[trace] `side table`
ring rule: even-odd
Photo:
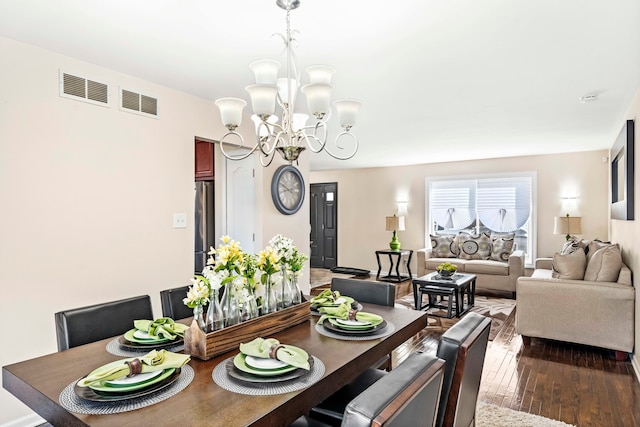
[[[376,280],[382,280],[392,282],[400,282],[411,279],[410,263],[413,252],[413,250],[409,250],[401,249],[396,251],[388,249],[383,250],[375,250],[377,260],[378,268]],[[388,275],[380,277],[382,268],[380,257],[382,255],[388,255],[390,266]],[[406,264],[408,275],[402,275],[399,270],[402,258],[407,254],[407,262]],[[395,274],[391,274],[395,267]],[[395,264],[393,257],[396,257]]]

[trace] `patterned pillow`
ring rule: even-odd
[[[570,238],[570,239],[566,241],[562,248],[560,252],[561,255],[567,255],[574,252],[579,249],[581,248],[581,243],[577,238],[573,237]]]
[[[514,242],[514,238],[499,237],[492,240],[491,249],[491,254],[490,259],[498,261],[505,261],[505,262],[509,260],[509,256],[513,253],[515,245]]]
[[[489,235],[485,233],[482,233],[478,235],[473,235],[466,233],[461,233],[458,235],[459,245],[459,258],[464,259],[489,259],[491,255],[491,239]]]
[[[450,235],[430,235],[431,242],[432,246],[432,251],[433,257],[440,258],[455,258],[457,255],[457,251],[454,247],[454,236]]]

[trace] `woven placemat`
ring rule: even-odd
[[[140,348],[139,350],[130,348],[125,348],[121,346],[119,342],[119,338],[115,338],[108,343],[106,347],[106,351],[111,354],[118,356],[127,357],[136,357],[147,353],[154,348]],[[184,342],[180,342],[182,343],[173,346],[169,346],[162,348],[170,352],[179,352],[184,350]]]
[[[213,381],[219,386],[229,391],[241,394],[252,395],[270,395],[281,394],[299,390],[306,388],[313,384],[323,377],[325,370],[324,364],[317,358],[312,355],[314,363],[309,373],[299,378],[279,382],[259,383],[252,383],[246,382],[230,377],[227,373],[227,369],[228,363],[232,363],[234,356],[223,361],[216,366],[212,372]]]
[[[387,326],[380,330],[371,334],[363,335],[346,335],[333,332],[326,329],[322,324],[316,323],[315,330],[320,334],[332,338],[343,340],[351,340],[358,341],[371,340],[380,338],[385,337],[392,334],[395,330],[395,326],[391,322],[387,321]]]
[[[185,365],[181,369],[178,379],[172,384],[153,393],[136,398],[119,401],[98,402],[83,399],[76,395],[74,391],[75,385],[80,378],[67,386],[61,393],[59,397],[60,405],[69,411],[81,414],[99,415],[112,414],[131,411],[153,405],[163,401],[175,395],[186,388],[194,379],[195,373],[191,366]]]

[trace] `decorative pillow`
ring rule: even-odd
[[[509,257],[513,252],[515,246],[513,237],[509,239],[505,237],[499,237],[492,240],[491,248],[491,252],[490,259],[498,261],[508,261]]]
[[[457,248],[454,248],[454,235],[430,235],[432,250],[433,257],[440,258],[455,258],[457,255]]]
[[[478,235],[473,235],[466,233],[460,233],[458,236],[459,258],[464,259],[489,259],[491,255],[491,239],[489,235],[485,233],[482,233]]]
[[[581,243],[577,238],[573,237],[571,237],[563,246],[560,252],[561,255],[566,255],[572,253],[581,248]]]
[[[552,277],[560,279],[581,280],[585,277],[586,257],[584,251],[578,250],[569,254],[565,255],[558,253],[554,254],[552,269]]]
[[[611,242],[605,242],[598,239],[596,239],[589,242],[587,247],[585,251],[587,255],[587,265],[592,255],[598,250],[607,246],[612,246]],[[618,245],[613,245],[616,246]]]
[[[506,232],[496,232],[492,231],[490,236],[492,240],[495,240],[499,238],[506,238],[507,240],[514,239],[515,237],[515,233],[513,232],[508,233]]]
[[[615,245],[609,245],[595,251],[591,256],[588,262],[583,280],[607,282],[617,282],[620,271],[622,267],[622,257],[619,248]]]

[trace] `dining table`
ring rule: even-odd
[[[68,390],[81,378],[98,367],[123,358],[106,351],[107,346],[114,338],[99,341],[2,367],[3,387],[54,426],[138,426],[142,425],[167,426],[286,426],[341,388],[427,326],[427,314],[420,311],[362,303],[362,310],[380,315],[388,324],[388,333],[359,339],[341,339],[321,331],[317,316],[311,316],[309,320],[274,334],[268,338],[276,338],[280,343],[292,345],[303,349],[317,361],[316,367],[323,367],[313,383],[297,390],[265,394],[241,393],[222,387],[214,380],[216,367],[221,367],[237,354],[237,349],[206,360],[191,357],[187,365],[192,376],[188,385],[172,396],[155,404],[116,413],[97,414],[77,413],[61,403],[62,392]],[[188,323],[190,319],[183,319],[182,323]]]

